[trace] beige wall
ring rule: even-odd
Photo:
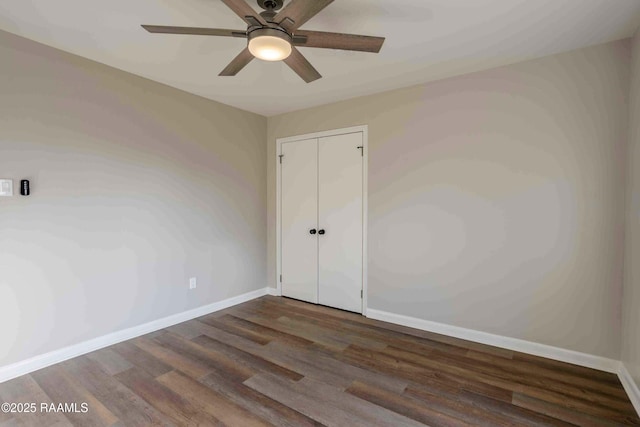
[[[640,245],[640,29],[633,40],[633,47],[631,73],[630,119],[629,134],[629,154],[627,190],[627,227],[625,261],[625,274],[623,318],[622,360],[640,389]]]
[[[268,276],[270,285],[275,287],[275,138],[364,124],[369,125],[369,307],[415,317],[614,358],[620,357],[621,300],[624,228],[624,192],[630,48],[628,40],[575,51],[502,68],[272,117],[268,121]]]
[[[203,99],[0,31],[0,177],[32,180],[32,196],[0,199],[0,367],[5,364],[264,287],[266,253],[265,118]],[[188,277],[198,276],[198,289],[188,291]]]

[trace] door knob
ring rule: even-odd
[[[316,229],[312,229],[308,232],[312,235],[315,235],[316,233]]]
[[[324,229],[320,229],[319,231],[318,229],[318,234],[323,235],[325,234],[325,230]]]

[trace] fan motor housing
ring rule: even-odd
[[[293,43],[292,37],[288,33],[281,29],[273,28],[257,28],[248,32],[248,39],[249,41],[256,37],[269,36],[280,38],[287,41],[291,44]]]
[[[258,5],[263,9],[267,11],[272,10],[278,10],[282,8],[283,4],[283,0],[257,0]]]

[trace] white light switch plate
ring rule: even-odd
[[[0,196],[13,196],[13,180],[9,179],[0,179]]]

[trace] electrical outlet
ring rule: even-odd
[[[196,288],[197,286],[197,279],[194,277],[193,277],[189,279],[189,289],[191,290]]]

